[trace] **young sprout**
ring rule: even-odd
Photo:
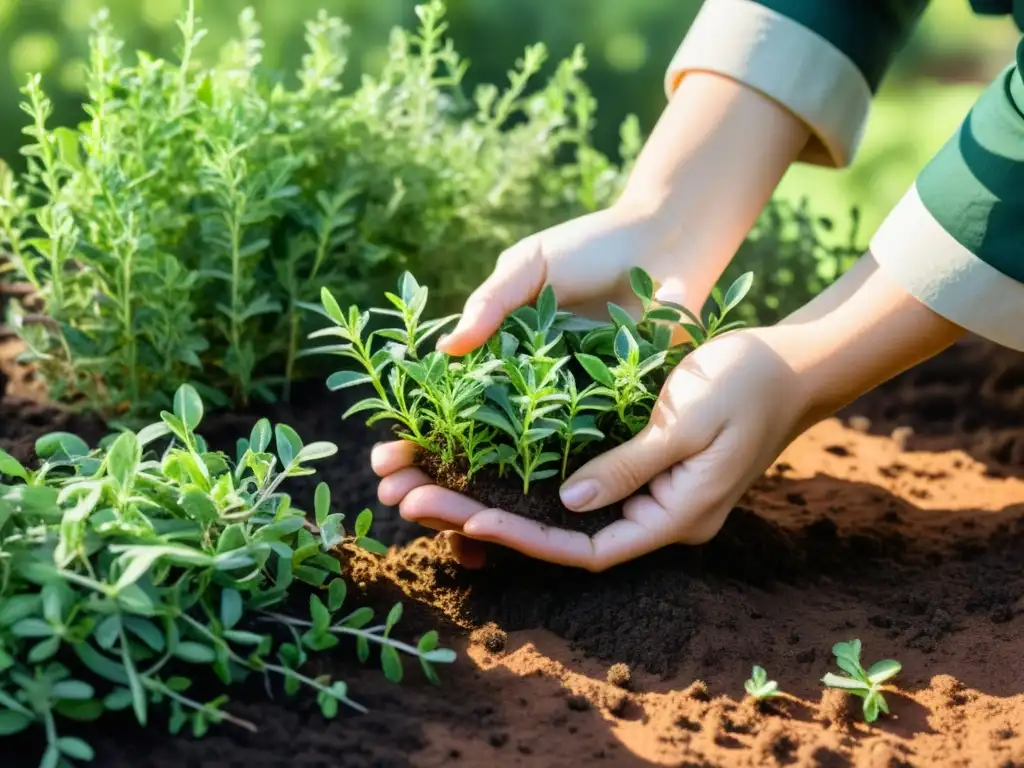
[[[883,660],[875,663],[866,671],[860,663],[861,649],[861,640],[855,639],[849,642],[842,642],[835,645],[832,650],[838,666],[847,673],[850,677],[828,673],[823,677],[822,682],[828,687],[844,690],[863,699],[863,711],[866,722],[872,723],[878,719],[880,713],[889,714],[889,708],[881,692],[882,685],[897,675],[901,669],[901,664],[893,660]]]
[[[776,681],[768,679],[768,675],[765,669],[757,665],[753,665],[751,678],[745,682],[745,689],[748,695],[759,701],[764,700],[781,695]]]

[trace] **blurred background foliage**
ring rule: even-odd
[[[782,195],[791,199],[812,198],[814,211],[842,218],[853,204],[862,209],[862,235],[868,236],[932,153],[949,137],[987,80],[1010,60],[1018,34],[1009,20],[974,17],[966,0],[932,0],[931,6],[878,96],[863,149],[853,168],[839,172],[797,167],[783,180]],[[697,11],[701,0],[448,0],[449,18],[456,47],[470,60],[469,83],[503,81],[507,67],[529,43],[541,41],[548,45],[554,62],[570,54],[576,42],[584,43],[590,64],[586,78],[599,100],[597,139],[599,148],[614,154],[618,145],[618,128],[624,116],[635,112],[647,133],[663,107],[662,76],[664,68]],[[179,37],[174,26],[187,0],[0,0],[0,156],[18,168],[23,116],[17,109],[18,91],[30,71],[44,72],[44,85],[56,102],[56,123],[76,123],[83,84],[88,21],[101,6],[109,8],[116,29],[132,47],[172,56]],[[377,71],[385,57],[388,31],[394,24],[413,25],[415,0],[203,0],[199,10],[212,35],[203,45],[209,56],[235,31],[237,15],[244,6],[253,5],[265,27],[267,62],[292,72],[302,51],[303,24],[321,8],[342,16],[355,31],[348,44],[352,55],[348,76],[355,80],[361,70]]]

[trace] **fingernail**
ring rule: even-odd
[[[560,492],[561,500],[565,506],[571,509],[576,509],[586,505],[596,497],[600,489],[597,483],[592,480],[585,480],[563,488]]]

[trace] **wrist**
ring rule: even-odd
[[[803,404],[804,428],[832,414],[873,388],[953,344],[965,331],[939,315],[912,297],[880,271],[870,254],[866,254],[852,269],[810,303],[773,327],[760,329],[765,341],[794,373],[795,397]]]

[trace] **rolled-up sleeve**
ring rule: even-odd
[[[799,160],[815,164],[842,168],[852,161],[862,137],[872,97],[892,59],[903,44],[929,0],[706,0],[668,69],[664,86],[669,97],[688,73],[711,72],[734,79],[783,105],[807,124],[812,135]]]
[[[959,326],[1011,348],[1024,351],[1024,79],[1024,39],[1018,47],[1016,64],[1004,70],[980,97],[956,133],[919,175],[914,185],[893,210],[873,237],[870,250],[883,271],[921,302]]]

